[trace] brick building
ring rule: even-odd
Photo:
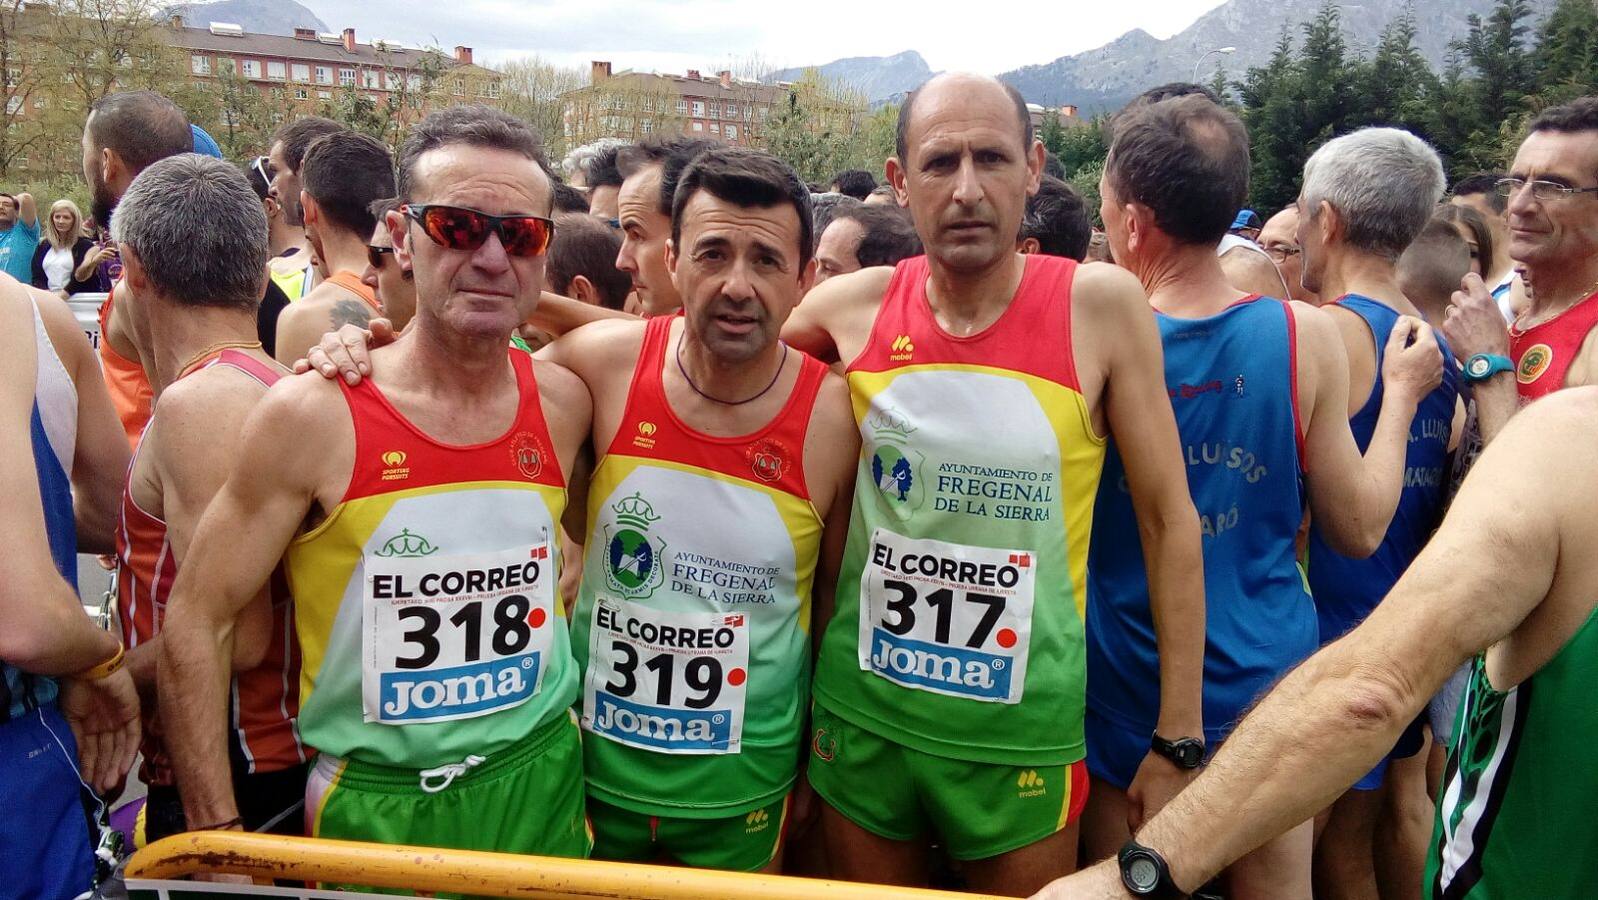
[[[589,86],[562,95],[564,134],[569,145],[581,144],[606,136],[636,141],[656,131],[677,131],[690,136],[711,138],[733,145],[754,145],[776,107],[787,101],[793,86],[788,83],[770,84],[735,78],[730,71],[721,71],[710,77],[692,69],[681,75],[631,71],[613,72],[609,61],[592,61]],[[835,125],[845,125],[857,110],[837,102],[822,102],[826,122]]]
[[[497,105],[503,91],[499,72],[473,63],[471,47],[455,46],[453,57],[383,39],[360,44],[352,27],[337,35],[298,27],[292,36],[251,33],[234,24],[214,22],[205,27],[190,27],[174,15],[166,32],[166,41],[181,53],[197,88],[204,90],[221,77],[235,76],[255,85],[273,100],[286,99],[310,105],[331,101],[342,89],[354,89],[381,103],[397,92],[408,92],[415,108],[459,102],[484,102]],[[425,72],[434,76],[430,91],[424,90]]]

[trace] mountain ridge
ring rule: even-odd
[[[223,22],[240,25],[247,32],[291,36],[297,27],[308,27],[324,33],[332,30],[310,9],[294,0],[203,0],[199,2],[175,4],[164,9],[165,16],[180,15],[188,26],[205,28],[212,22]]]

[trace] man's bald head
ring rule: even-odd
[[[1014,86],[990,77],[966,73],[945,73],[933,77],[909,93],[899,111],[896,129],[895,154],[902,162],[906,162],[909,132],[917,102],[924,95],[930,97],[942,95],[945,91],[978,92],[990,89],[996,102],[1008,101],[1014,106],[1023,151],[1030,149],[1034,139],[1031,117],[1023,97]]]

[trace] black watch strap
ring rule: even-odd
[[[1165,758],[1180,768],[1187,769],[1197,769],[1202,763],[1206,754],[1206,747],[1202,740],[1190,737],[1184,737],[1173,740],[1168,740],[1155,733],[1151,740],[1151,750]]]
[[[1174,883],[1165,859],[1157,852],[1130,839],[1119,851],[1117,858],[1120,869],[1122,885],[1132,896],[1157,900],[1184,900],[1187,896]]]

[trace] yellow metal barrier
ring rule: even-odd
[[[884,900],[888,898],[980,900],[984,896],[836,881],[606,862],[215,831],[184,834],[163,839],[136,853],[127,865],[127,879],[169,879],[201,873],[245,875],[253,878],[336,883],[509,898],[572,900],[579,898],[634,898],[638,900],[704,900],[711,897],[738,900]]]

